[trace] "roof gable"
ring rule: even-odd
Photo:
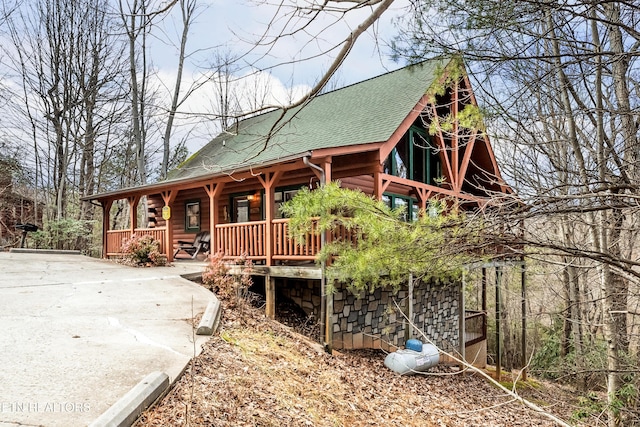
[[[306,104],[283,113],[280,109],[245,119],[219,135],[170,174],[169,180],[189,178],[220,173],[230,173],[237,170],[302,156],[314,150],[349,146],[387,141],[409,115],[451,58],[429,60],[394,71],[315,97]]]

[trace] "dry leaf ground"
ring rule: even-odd
[[[165,398],[140,418],[137,426],[452,426],[553,426],[551,421],[513,401],[501,391],[477,376],[457,373],[452,367],[438,366],[425,375],[400,377],[383,366],[384,353],[377,351],[358,351],[327,354],[314,342],[290,328],[265,317],[262,310],[243,304],[241,309],[223,301],[223,317],[220,329]],[[535,383],[535,386],[524,387],[524,393],[537,404],[566,420],[575,408],[571,403],[573,396],[561,387]]]

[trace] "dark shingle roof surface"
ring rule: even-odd
[[[303,155],[313,150],[387,141],[432,84],[438,73],[449,61],[440,59],[427,61],[391,72],[315,97],[305,105],[291,110],[282,117],[282,110],[276,110],[245,119],[219,135],[170,174],[169,180],[193,178],[206,175],[230,172]]]

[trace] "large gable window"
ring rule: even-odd
[[[442,171],[438,154],[435,150],[431,142],[429,135],[422,129],[414,126],[410,128],[393,150],[385,162],[384,167],[384,172],[388,174],[428,184],[435,184],[437,179],[441,177]]]

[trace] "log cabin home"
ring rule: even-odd
[[[212,253],[222,253],[229,262],[245,257],[254,261],[253,271],[266,296],[266,315],[274,317],[276,298],[290,298],[321,324],[321,341],[332,348],[396,348],[411,335],[403,317],[387,310],[393,299],[411,306],[415,325],[441,348],[470,353],[477,359],[482,359],[482,347],[486,342],[486,313],[465,313],[461,284],[419,283],[396,294],[379,289],[370,295],[352,295],[339,285],[332,295],[323,296],[322,269],[313,262],[322,240],[312,235],[302,245],[287,238],[287,219],[280,215],[279,206],[304,186],[314,187],[338,179],[343,187],[357,188],[396,207],[406,206],[406,219],[410,221],[428,208],[430,198],[453,196],[467,209],[478,209],[494,195],[511,192],[500,175],[489,139],[479,125],[463,127],[458,116],[468,106],[477,106],[468,76],[459,58],[446,57],[421,62],[313,98],[303,106],[287,110],[279,109],[244,119],[224,131],[172,172],[165,181],[87,197],[103,206],[103,257],[118,257],[123,241],[135,233],[152,235],[161,242],[161,249],[172,263],[178,240],[192,240],[199,231],[210,231]],[[128,200],[131,213],[127,229],[109,230],[111,208],[115,200]],[[137,205],[144,196],[149,214],[148,224],[139,225],[135,214]]]

